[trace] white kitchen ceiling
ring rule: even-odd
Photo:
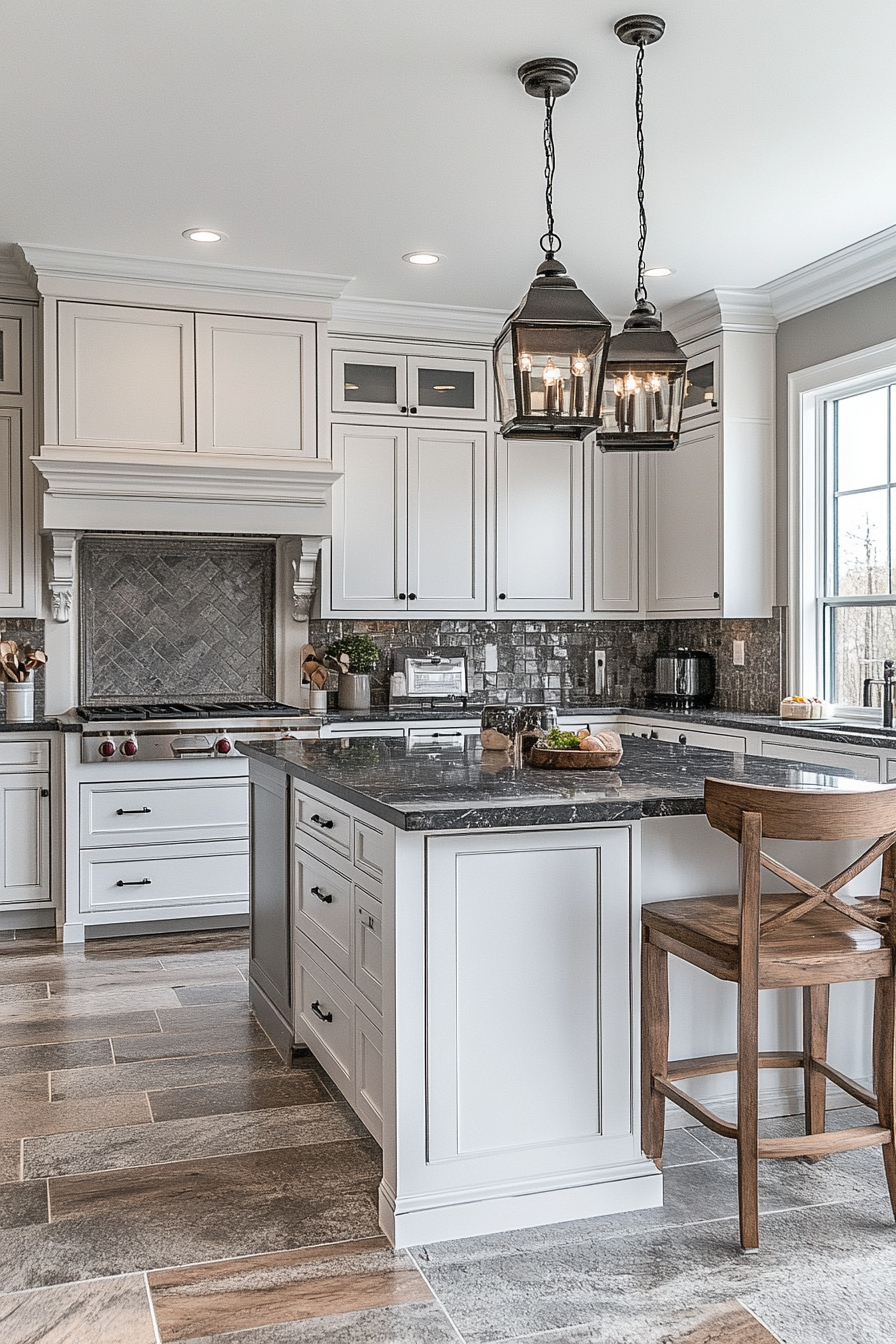
[[[523,92],[515,73],[521,61],[549,54],[578,63],[580,77],[554,114],[558,158],[555,203],[564,261],[580,285],[611,315],[629,310],[635,260],[634,51],[616,40],[612,23],[638,6],[595,0],[153,0],[1,0],[0,242],[40,243],[106,252],[354,276],[346,294],[509,310],[519,300],[538,263],[543,220],[541,106]],[[896,222],[896,92],[886,64],[896,42],[896,4],[887,0],[661,0],[667,35],[645,57],[649,264],[675,267],[675,275],[651,282],[651,296],[663,307],[713,286],[756,286]],[[228,237],[214,246],[189,243],[181,232],[196,225],[221,229]],[[435,267],[409,267],[402,254],[431,249],[445,258]]]

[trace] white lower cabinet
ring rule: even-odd
[[[175,842],[182,840],[246,838],[248,831],[248,798],[245,778],[229,778],[224,780],[183,782],[164,780],[135,783],[94,783],[81,785],[81,846],[99,846]]]
[[[623,735],[635,735],[654,740],[677,743],[683,746],[694,746],[713,750],[737,753],[745,753],[747,749],[747,741],[744,735],[733,731],[705,729],[701,727],[695,728],[690,725],[672,724],[649,720],[643,721],[625,719],[621,731]]]
[[[629,828],[577,831],[562,830],[512,835],[461,833],[430,838],[427,843],[426,926],[426,1160],[430,1178],[447,1187],[574,1171],[633,1158],[633,1057],[630,1016],[632,923]]]
[[[761,756],[792,760],[817,765],[822,769],[829,767],[851,770],[859,779],[873,782],[880,782],[880,757],[876,754],[820,749],[816,746],[803,745],[800,741],[794,742],[764,739],[761,744]]]
[[[132,911],[152,908],[162,918],[176,913],[179,907],[208,907],[248,901],[249,887],[248,839],[217,844],[205,842],[191,845],[147,845],[130,848],[81,850],[81,909],[82,913]]]
[[[50,900],[50,835],[49,774],[38,771],[28,772],[7,771],[0,766],[0,885],[0,908],[26,903],[47,904]]]

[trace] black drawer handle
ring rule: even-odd
[[[43,798],[48,798],[50,792],[48,788],[42,788],[40,791],[40,796]]]
[[[116,886],[120,888],[135,885],[151,885],[151,879],[147,878],[131,881],[118,880]]]
[[[685,745],[687,744],[687,736],[684,734],[680,734],[678,740],[680,744]]]
[[[145,806],[137,809],[117,809],[116,815],[120,816],[127,815],[132,815],[151,814],[151,808]]]
[[[310,817],[311,822],[318,824],[321,827],[327,829],[332,829],[334,825],[333,819],[326,819],[322,818],[317,814],[315,814]]]
[[[319,1002],[316,1001],[311,1004],[312,1011],[321,1021],[328,1022],[332,1022],[333,1016],[331,1012],[323,1013],[320,1008]]]
[[[318,899],[324,903],[333,903],[333,898],[332,894],[326,892],[317,886],[313,886],[310,890]]]

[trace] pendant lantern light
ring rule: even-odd
[[[635,15],[616,22],[615,31],[622,43],[637,46],[635,100],[638,152],[638,201],[640,225],[637,282],[634,295],[636,305],[621,332],[610,341],[604,382],[597,442],[603,451],[673,450],[678,444],[688,360],[670,332],[664,331],[654,305],[648,301],[645,280],[645,255],[647,227],[644,199],[643,70],[645,48],[662,37],[665,26],[663,19],[652,15]]]
[[[547,229],[540,242],[545,257],[525,298],[503,327],[494,347],[494,365],[499,398],[501,430],[505,438],[543,438],[584,439],[599,425],[599,402],[611,328],[608,320],[567,274],[555,255],[562,244],[554,229],[552,193],[555,163],[552,118],[556,98],[568,92],[578,72],[574,63],[558,57],[528,61],[517,72],[528,94],[545,101],[544,131]]]

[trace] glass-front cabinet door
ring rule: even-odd
[[[334,411],[389,415],[408,413],[407,357],[401,355],[396,356],[356,351],[334,351],[332,402]]]
[[[715,348],[689,358],[685,386],[685,394],[682,413],[682,423],[698,420],[718,414],[720,399],[720,350]]]
[[[484,360],[456,360],[446,361],[408,356],[408,376],[409,413],[432,418],[486,419],[486,365]]]
[[[422,419],[486,419],[486,360],[446,359],[437,352],[433,355],[395,355],[362,351],[336,350],[333,355],[333,381],[332,402],[333,412],[412,416]]]

